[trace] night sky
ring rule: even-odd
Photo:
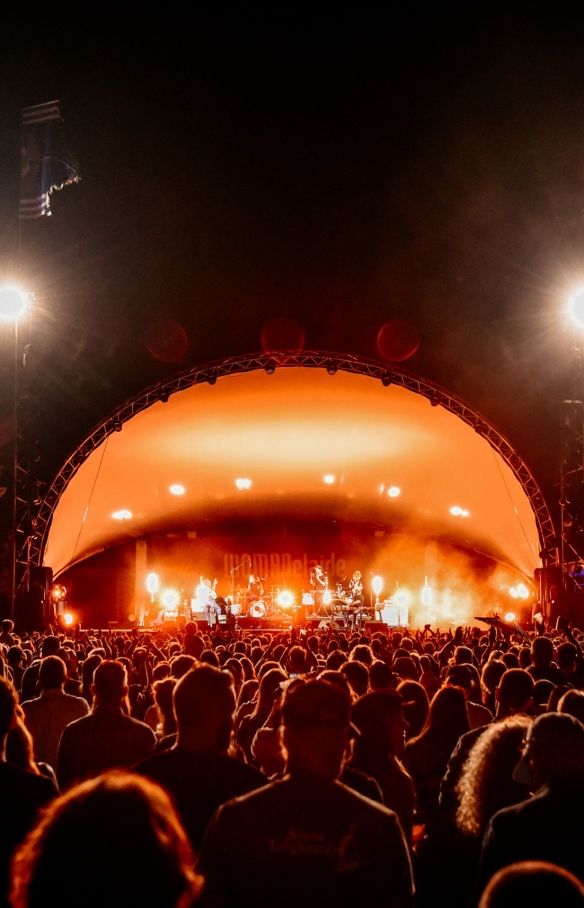
[[[34,34],[22,30],[4,34],[0,74],[0,271],[35,293],[34,347],[40,408],[41,471],[49,480],[88,431],[125,399],[163,377],[204,361],[259,350],[262,327],[275,316],[290,316],[302,326],[308,347],[377,357],[376,335],[388,318],[407,318],[421,333],[420,349],[404,366],[446,386],[484,414],[511,440],[534,472],[553,507],[559,475],[558,429],[573,339],[564,314],[566,296],[584,279],[584,57],[581,46],[582,18],[558,5],[413,4],[405,14],[302,12],[291,6],[268,16],[251,10],[148,19],[143,11],[131,28],[103,21]],[[53,195],[51,218],[18,225],[19,108],[60,98],[68,146],[81,164],[82,182]],[[144,338],[159,335],[161,318],[179,322],[188,336],[188,349],[180,361],[163,363],[147,350]],[[5,330],[1,341],[3,394],[0,403],[0,442],[10,440],[9,339]]]

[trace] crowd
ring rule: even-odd
[[[563,906],[584,905],[584,635],[561,618],[554,630],[540,625],[532,636],[495,627],[367,633],[330,627],[315,632],[201,631],[192,623],[173,633],[79,631],[68,637],[49,628],[45,634],[18,635],[8,619],[0,624],[0,803],[0,903],[18,908],[35,908],[57,898],[70,898],[85,906],[293,906],[440,906],[493,908],[554,899]]]

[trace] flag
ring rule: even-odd
[[[50,216],[50,194],[66,185],[79,181],[79,165],[66,148],[62,131],[62,120],[59,100],[22,109],[21,186],[19,218],[24,219],[34,219],[45,215]]]

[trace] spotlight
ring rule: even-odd
[[[133,518],[132,512],[126,509],[122,509],[113,513],[112,517],[117,520],[124,520]]]
[[[179,600],[179,595],[177,591],[171,589],[167,589],[162,593],[161,597],[161,601],[167,610],[175,610],[178,604]]]
[[[388,495],[393,498],[397,497],[401,494],[401,490],[398,486],[393,486],[388,489]]]
[[[381,382],[384,387],[387,387],[391,385],[393,380],[392,374],[388,372],[384,372],[381,377]]]
[[[159,576],[155,573],[151,573],[147,575],[146,585],[147,591],[153,596],[158,592],[159,586]]]
[[[236,487],[240,490],[246,490],[251,488],[252,484],[252,480],[248,478],[236,478],[235,483]]]
[[[63,621],[66,626],[68,627],[72,626],[74,622],[74,618],[72,614],[70,613],[64,613],[63,617]]]
[[[217,376],[213,373],[210,373],[207,378],[207,382],[212,386],[216,384],[217,380]]]
[[[185,487],[179,484],[171,485],[169,489],[170,493],[176,496],[181,496],[186,492]]]
[[[278,605],[284,608],[288,608],[292,606],[294,602],[294,594],[290,591],[284,590],[279,593],[277,597],[277,601]]]
[[[165,390],[161,392],[159,397],[160,401],[164,403],[168,402],[170,396],[168,391]]]
[[[0,289],[0,318],[10,320],[16,321],[24,314],[28,301],[28,295],[16,287],[12,286],[6,286]]]
[[[272,360],[268,360],[265,365],[264,367],[267,374],[270,375],[274,374],[276,368],[275,364]]]
[[[571,295],[567,301],[568,311],[572,319],[578,327],[583,328],[584,326],[584,287],[578,289],[575,293]]]
[[[113,428],[115,432],[121,432],[122,430],[122,424],[120,420],[116,418],[113,423]]]
[[[505,615],[505,621],[510,622],[512,622],[516,620],[516,616],[514,613],[510,612],[506,614]]]
[[[327,589],[326,589],[323,595],[323,602],[325,605],[329,605],[331,601],[332,597],[331,591]]]
[[[379,576],[374,576],[372,582],[373,593],[376,595],[377,601],[376,605],[379,601],[379,596],[381,592],[383,584],[383,579]]]
[[[56,602],[62,601],[65,599],[67,591],[63,585],[57,583],[52,585],[50,592],[51,599]]]
[[[427,607],[431,605],[431,590],[428,584],[428,580],[426,576],[424,580],[424,585],[421,592],[421,600],[423,605]]]
[[[326,484],[334,484],[335,480],[335,476],[331,474],[327,474],[323,476],[323,482]]]
[[[430,403],[432,407],[435,407],[439,405],[440,401],[439,397],[437,394],[433,394],[430,398]]]
[[[329,375],[334,376],[337,372],[338,367],[336,363],[332,361],[331,361],[327,364],[326,368],[327,372]]]

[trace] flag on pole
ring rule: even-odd
[[[51,214],[50,205],[50,196],[53,191],[61,189],[66,185],[79,181],[79,165],[66,148],[62,130],[62,120],[59,100],[22,109],[21,172],[20,219],[32,219]]]

